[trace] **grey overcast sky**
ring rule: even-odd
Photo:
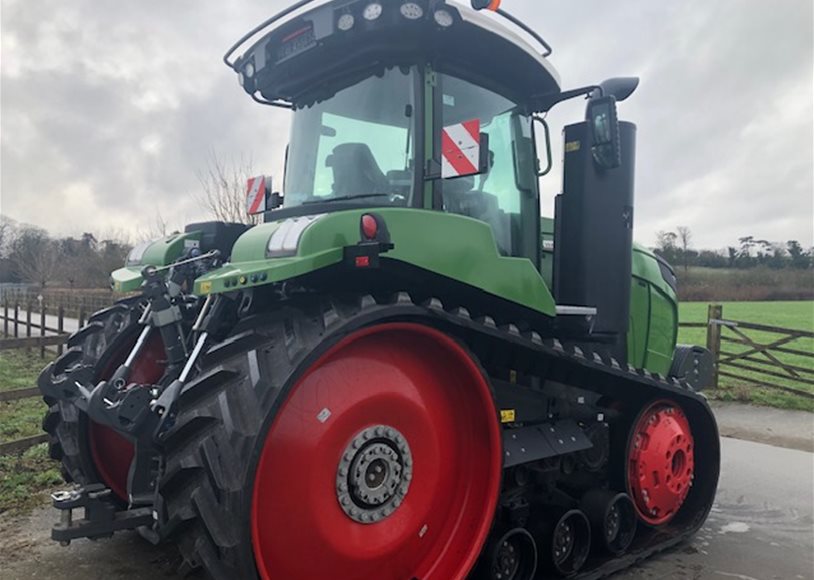
[[[281,176],[288,124],[286,113],[252,103],[220,60],[225,48],[242,33],[290,2],[286,1],[116,0],[2,0],[1,132],[2,136],[2,215],[40,226],[58,234],[121,231],[133,234],[148,229],[158,210],[174,227],[205,216],[193,199],[197,170],[204,168],[212,151],[222,158],[252,158],[256,172]],[[636,205],[636,240],[651,246],[656,231],[691,226],[696,247],[721,248],[748,234],[778,242],[796,238],[806,245],[814,244],[813,33],[812,0],[569,0],[504,0],[502,5],[538,30],[555,47],[551,60],[559,70],[565,88],[594,83],[610,76],[639,75],[643,80],[637,93],[619,107],[622,116],[639,124]],[[555,160],[560,158],[559,128],[582,117],[582,102],[562,104],[549,116],[555,133]],[[559,168],[542,181],[545,214],[549,214],[560,182]]]

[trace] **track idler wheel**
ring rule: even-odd
[[[537,570],[537,546],[534,538],[525,528],[517,527],[504,532],[494,533],[483,552],[481,556],[481,560],[473,577],[477,580],[532,580]]]
[[[633,503],[628,495],[607,490],[592,490],[583,497],[581,506],[591,524],[593,541],[596,548],[601,552],[619,556],[625,552],[633,541],[636,532],[637,522],[636,512]]]
[[[558,515],[543,514],[536,535],[537,543],[544,556],[541,560],[554,572],[561,576],[570,576],[576,574],[586,562],[590,551],[591,543],[591,533],[590,524],[585,514],[577,508]]]
[[[682,409],[672,401],[663,400],[651,403],[640,413],[631,432],[628,452],[627,473],[628,490],[640,518],[649,525],[660,526],[670,522],[682,506],[690,490],[694,474],[694,442],[688,419]]]

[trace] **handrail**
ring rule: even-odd
[[[530,27],[514,16],[502,9],[497,9],[495,12],[520,28],[531,36],[544,47],[543,57],[549,57],[553,52],[553,48],[536,32]]]

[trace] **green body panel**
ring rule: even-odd
[[[480,289],[502,299],[508,300],[550,316],[555,315],[555,304],[548,287],[532,262],[527,259],[500,256],[491,228],[486,223],[459,215],[433,211],[403,208],[378,208],[374,211],[385,220],[395,248],[385,254],[386,258],[401,261]],[[196,280],[196,293],[203,294],[229,291],[235,287],[248,287],[286,280],[343,261],[343,247],[354,245],[360,241],[359,224],[363,210],[349,210],[326,214],[310,225],[303,233],[295,256],[266,259],[266,249],[270,238],[281,222],[262,224],[246,232],[235,244],[231,263]]]
[[[644,247],[634,243],[632,262],[632,273],[630,321],[627,337],[628,362],[637,368],[644,368],[652,372],[667,374],[671,365],[677,337],[678,322],[677,299],[675,293],[664,279],[655,256]],[[540,270],[548,286],[552,288],[553,272],[554,219],[541,218],[541,240],[543,247]]]
[[[111,275],[111,288],[117,292],[132,292],[138,290],[144,280],[141,273],[145,266],[150,265],[159,267],[168,265],[177,260],[184,250],[186,241],[191,240],[200,241],[200,232],[175,233],[150,243],[139,260],[127,263],[125,267],[114,271]]]
[[[633,274],[632,287],[640,290],[631,291],[631,329],[638,329],[637,336],[632,332],[628,332],[628,351],[639,357],[640,365],[635,359],[628,361],[640,368],[645,368],[666,375],[670,368],[677,339],[678,323],[678,307],[676,294],[663,278],[657,259],[652,253],[638,245],[634,245],[632,268]],[[641,335],[646,326],[647,331],[644,339]]]

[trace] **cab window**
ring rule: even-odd
[[[481,133],[488,135],[488,155],[484,173],[477,175],[447,178],[442,180],[443,210],[468,216],[488,223],[492,229],[499,252],[504,255],[523,256],[535,259],[537,250],[528,240],[534,230],[524,228],[524,222],[529,221],[529,216],[539,219],[534,158],[531,118],[521,112],[513,102],[501,95],[452,76],[442,74],[442,126],[447,127],[478,119]]]

